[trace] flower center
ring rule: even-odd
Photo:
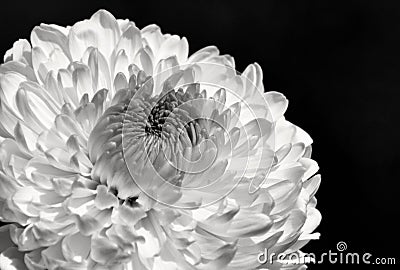
[[[118,178],[128,178],[134,182],[155,181],[149,179],[155,175],[168,183],[179,186],[185,172],[184,168],[186,163],[198,159],[206,145],[200,143],[209,138],[209,122],[201,117],[205,100],[204,96],[199,92],[199,85],[193,84],[184,89],[163,91],[158,95],[150,95],[144,92],[139,92],[138,87],[123,90],[126,95],[119,95],[121,100],[113,101],[113,105],[107,109],[94,128],[89,138],[89,154],[94,165],[91,177],[105,183],[117,191],[119,197],[126,181]],[[123,199],[138,196],[138,192],[126,191]],[[125,170],[125,175],[121,177],[121,170]]]
[[[178,128],[184,128],[192,145],[196,145],[202,133],[200,127],[200,119],[195,107],[190,105],[190,102],[198,98],[203,98],[201,94],[194,96],[188,92],[184,92],[181,87],[178,91],[172,90],[160,97],[154,97],[151,103],[153,104],[150,112],[147,118],[145,132],[149,136],[157,136],[161,138],[167,137],[173,133],[173,136],[179,135],[176,131],[183,131]],[[171,130],[170,126],[176,127]]]

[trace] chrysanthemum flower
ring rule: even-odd
[[[264,92],[261,67],[257,64],[249,65],[242,74],[236,73],[233,57],[220,54],[216,47],[207,47],[189,56],[187,39],[173,35],[163,34],[155,24],[139,30],[131,20],[116,20],[108,11],[100,10],[91,17],[70,27],[43,24],[33,29],[30,40],[18,40],[6,54],[0,69],[0,219],[8,225],[0,228],[0,269],[249,269],[262,268],[275,269],[304,267],[280,262],[260,266],[256,256],[266,248],[271,252],[300,253],[299,249],[311,239],[319,238],[313,231],[321,221],[314,196],[320,182],[317,163],[311,159],[311,139],[303,130],[289,122],[283,116],[288,104],[285,96],[276,92]]]

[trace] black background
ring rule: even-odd
[[[369,252],[375,257],[396,257],[398,263],[399,210],[398,168],[399,154],[398,140],[400,131],[398,123],[400,114],[399,94],[400,86],[400,5],[397,1],[285,1],[281,0],[251,1],[128,1],[55,1],[3,2],[0,18],[0,51],[3,55],[18,38],[29,38],[32,28],[42,22],[63,25],[71,25],[76,21],[88,18],[101,7],[107,9],[117,18],[130,18],[141,28],[151,23],[159,24],[164,32],[188,37],[191,53],[207,45],[216,45],[223,54],[230,54],[235,57],[237,68],[241,72],[249,63],[258,62],[264,70],[264,83],[266,90],[282,91],[290,101],[287,119],[305,129],[314,139],[313,158],[319,162],[323,182],[317,196],[323,220],[318,230],[321,234],[321,239],[311,243],[303,250],[319,254],[330,250],[335,251],[337,242],[346,241],[349,252]],[[309,267],[313,269],[354,269],[355,265],[349,266],[323,264]],[[376,265],[362,268],[387,269],[392,267]]]

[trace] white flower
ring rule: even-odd
[[[281,93],[264,92],[261,67],[256,64],[249,65],[241,75],[236,72],[233,57],[220,54],[216,47],[207,47],[189,56],[187,39],[162,33],[157,26],[151,25],[139,30],[131,20],[116,20],[108,11],[100,10],[91,17],[70,27],[43,24],[33,29],[30,41],[20,40],[6,53],[0,72],[0,219],[11,224],[1,228],[1,269],[22,269],[24,263],[28,269],[250,269],[261,267],[256,256],[266,248],[271,252],[296,252],[310,240],[319,237],[314,231],[321,219],[314,196],[320,182],[317,163],[311,159],[311,139],[303,130],[287,121],[283,115],[289,103]],[[266,266],[272,269],[292,269],[298,266],[276,263]]]

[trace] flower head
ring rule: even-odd
[[[116,20],[108,11],[100,10],[90,18],[68,27],[42,24],[32,31],[30,42],[19,39],[7,53],[0,68],[0,219],[11,224],[1,228],[0,265],[32,269],[252,269],[260,267],[256,256],[266,248],[273,252],[295,253],[310,240],[318,238],[318,234],[313,232],[321,220],[314,196],[320,182],[317,163],[311,159],[311,139],[303,130],[289,122],[283,116],[288,104],[285,96],[276,92],[264,92],[261,67],[257,64],[249,65],[242,74],[236,72],[233,57],[220,54],[216,47],[207,47],[189,56],[187,40],[174,35],[162,34],[158,26],[150,25],[140,30],[129,20]],[[279,261],[268,265],[271,269],[294,268]]]

